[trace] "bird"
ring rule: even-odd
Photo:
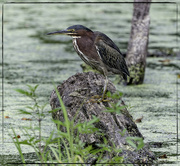
[[[46,34],[49,35],[67,35],[72,37],[73,41],[73,45],[75,50],[79,56],[83,61],[94,69],[95,69],[105,76],[105,82],[103,90],[102,99],[103,100],[105,99],[105,95],[107,90],[108,80],[107,76],[110,74],[118,74],[122,76],[125,81],[127,81],[127,76],[130,76],[126,62],[120,50],[116,45],[108,36],[101,32],[97,31],[93,31],[90,29],[82,25],[73,25],[64,30],[57,31],[51,32]]]

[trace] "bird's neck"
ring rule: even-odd
[[[82,54],[87,54],[88,50],[89,52],[93,47],[94,41],[88,36],[82,36],[79,38],[73,38],[73,44],[76,51]]]
[[[73,39],[81,38],[81,36],[72,36]]]

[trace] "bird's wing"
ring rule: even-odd
[[[104,63],[111,68],[114,68],[125,74],[129,76],[129,72],[124,58],[122,54],[119,49],[109,37],[102,33],[98,32],[96,32],[97,36],[95,44],[96,46],[96,48],[100,57],[103,62]]]

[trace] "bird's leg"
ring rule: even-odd
[[[102,96],[96,95],[91,97],[90,102],[97,103],[103,102],[107,102],[110,101],[105,99],[105,95],[107,90],[108,80],[107,76],[105,76],[106,80],[105,78],[105,84],[103,89],[103,93]]]
[[[108,83],[108,79],[106,75],[105,78],[106,78],[104,87],[103,91],[102,100],[104,100],[107,88]]]
[[[105,84],[103,90],[103,92],[102,96],[98,96],[98,95],[92,97],[91,100],[93,103],[94,101],[99,103],[100,102],[109,102],[109,100],[105,99],[105,96],[107,89],[108,84],[107,71],[104,67],[103,69],[103,74],[105,77]]]

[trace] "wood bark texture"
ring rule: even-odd
[[[128,80],[128,84],[141,84],[143,83],[145,71],[146,63],[147,50],[148,44],[149,32],[150,18],[149,14],[150,4],[151,0],[134,0],[134,6],[132,22],[131,29],[131,33],[129,43],[128,42],[127,57],[126,57],[128,68],[129,68],[130,76]]]
[[[112,107],[112,103],[116,103],[120,100],[120,106],[125,105],[122,99],[116,100],[118,99],[113,100],[110,102],[90,102],[90,98],[95,95],[102,95],[103,88],[105,81],[104,76],[91,72],[86,73],[78,73],[72,76],[57,87],[58,90],[66,107],[68,116],[71,121],[79,109],[79,111],[74,122],[76,125],[79,121],[83,123],[89,121],[95,116],[99,118],[99,122],[94,123],[94,126],[99,129],[100,129],[104,136],[108,141],[108,145],[112,147],[112,143],[123,151],[119,155],[124,157],[124,162],[131,163],[147,163],[151,162],[155,159],[153,154],[149,150],[148,146],[145,146],[142,150],[137,151],[128,145],[126,141],[126,137],[139,137],[143,138],[134,121],[132,117],[126,108],[123,109],[120,114],[105,112],[106,107]],[[95,133],[91,134],[80,134],[78,139],[87,144],[94,144],[103,143],[103,139],[102,136]],[[50,100],[50,104],[52,109],[59,108],[60,104],[55,90],[53,90]],[[57,112],[52,113],[52,118],[64,122],[64,118],[62,110],[58,110]],[[106,89],[112,93],[116,92],[116,88],[110,80]],[[65,132],[65,128],[61,126],[60,129],[61,131]],[[124,135],[119,134],[126,130]],[[110,154],[107,153],[105,156],[108,157]],[[90,158],[87,162],[91,162]]]

